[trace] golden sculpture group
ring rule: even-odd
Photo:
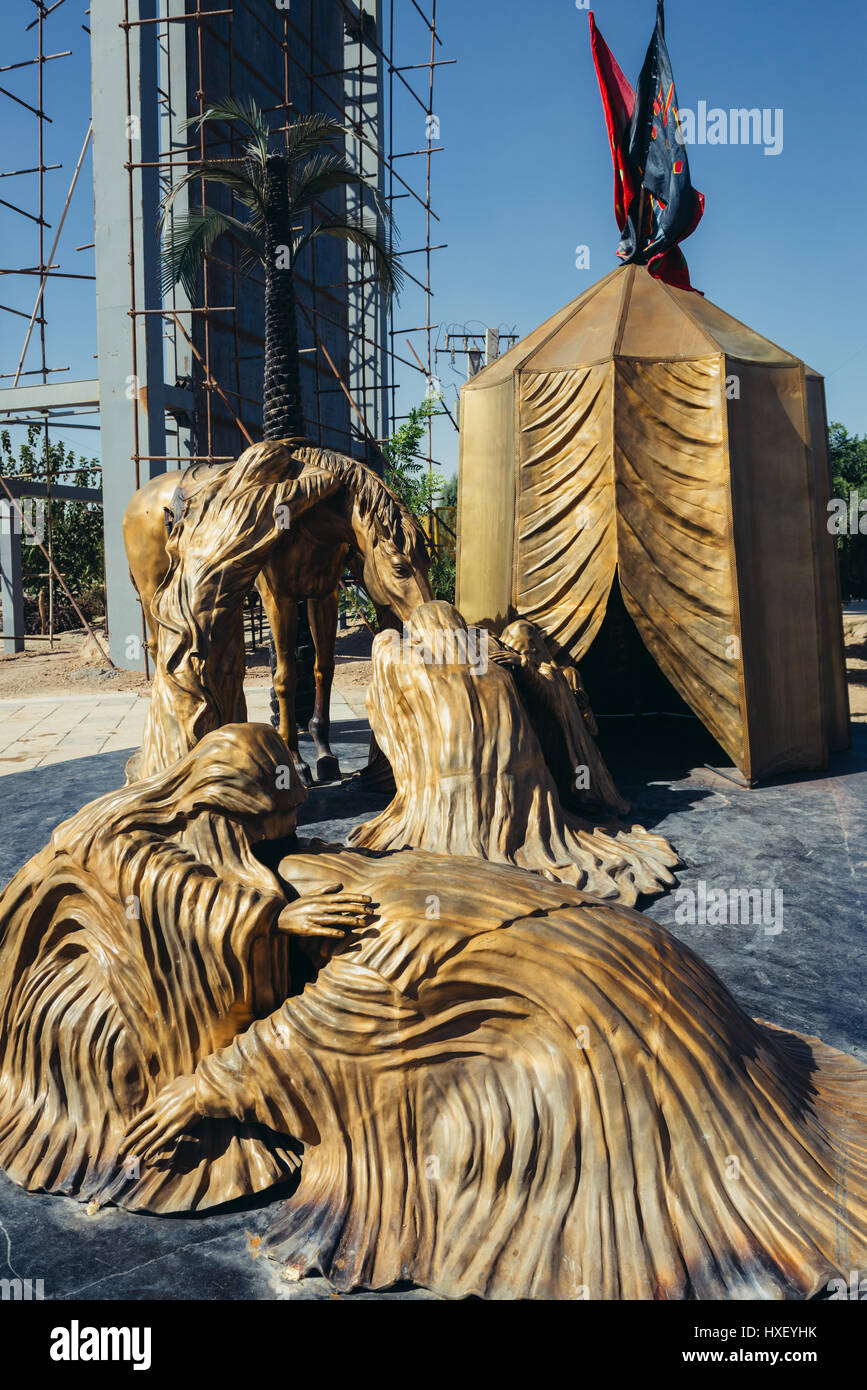
[[[449,1297],[624,1298],[808,1297],[867,1259],[867,1067],[817,1042],[751,1020],[697,955],[630,905],[670,884],[677,857],[665,840],[621,819],[626,808],[593,741],[593,719],[574,668],[560,668],[531,624],[470,633],[457,610],[431,600],[412,520],[363,466],[304,446],[257,445],[226,470],[186,477],[167,540],[159,495],[143,511],[139,582],[157,661],[145,738],[124,788],[98,799],[60,827],[0,896],[0,1165],[20,1185],[156,1213],[200,1210],[295,1179],[262,1246],[289,1279],[320,1270],[338,1289],[383,1288],[407,1279]],[[280,731],[244,721],[242,602],[259,575],[275,596],[291,529],[327,497],[373,597],[407,624],[374,640],[370,725],[393,770],[397,794],[383,813],[353,832],[351,848],[297,840],[294,818],[304,796],[290,693],[283,687]]]

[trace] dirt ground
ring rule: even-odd
[[[95,642],[86,634],[80,631],[63,634],[56,639],[54,650],[48,650],[48,644],[34,641],[23,653],[0,656],[0,700],[32,696],[81,695],[82,691],[136,691],[147,694],[148,682],[142,675],[110,669]],[[368,686],[371,676],[370,649],[373,635],[365,626],[359,625],[338,634],[334,685],[337,690],[357,691]],[[867,616],[867,611],[846,614],[844,618],[851,711],[854,720],[867,720]],[[267,648],[260,646],[254,651],[248,650],[247,680],[251,682],[270,682]]]
[[[844,619],[844,630],[846,641],[847,666],[851,714],[853,719],[867,720],[867,612],[855,614],[845,614]]]
[[[370,682],[372,674],[372,666],[370,658],[373,633],[363,625],[359,624],[337,635],[334,687],[339,690],[351,690],[366,689]]]
[[[78,695],[90,690],[103,694],[112,691],[148,693],[149,682],[143,675],[111,669],[99,645],[87,634],[83,630],[59,634],[52,650],[46,642],[30,640],[24,652],[10,655],[0,654],[0,699]],[[370,653],[372,634],[362,624],[338,635],[334,688],[355,690],[366,687],[371,676]],[[267,647],[259,646],[252,651],[248,642],[247,661],[247,681],[270,684],[270,671]],[[105,640],[103,627],[95,626],[97,637]]]

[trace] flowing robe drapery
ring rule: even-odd
[[[284,999],[290,989],[288,943],[273,928],[288,899],[275,878],[253,856],[242,818],[293,805],[300,793],[274,789],[274,765],[289,754],[273,729],[251,725],[214,732],[176,770],[101,798],[56,829],[49,844],[18,873],[0,896],[0,1166],[21,1185],[158,1211],[186,1210],[221,1202],[271,1186],[297,1169],[297,1146],[285,1137],[208,1122],[167,1168],[141,1171],[118,1155],[126,1124],[160,1089]],[[189,813],[174,825],[182,802]]]
[[[510,672],[499,665],[426,659],[423,649],[435,648],[441,620],[463,623],[457,611],[439,603],[418,609],[408,624],[415,646],[382,632],[373,643],[373,675],[367,701],[371,729],[393,768],[397,793],[384,812],[351,832],[348,842],[360,848],[383,850],[408,847],[510,863],[631,906],[641,894],[655,894],[675,881],[670,869],[679,861],[669,842],[637,825],[595,824],[566,812]]]
[[[449,1296],[621,1299],[795,1298],[811,1295],[867,1258],[867,1066],[810,1040],[750,1020],[703,961],[650,919],[508,867],[407,851],[377,859],[347,852],[291,856],[281,869],[297,885],[337,879],[380,903],[377,923],[340,947],[304,992],[196,1068],[200,1103],[208,1112],[290,1131],[305,1143],[301,1182],[262,1245],[292,1279],[318,1269],[342,1289],[410,1280]]]
[[[202,1206],[266,1188],[297,1167],[292,1147],[271,1134],[255,1139],[234,1127],[209,1125],[169,1169],[151,1169],[138,1177],[117,1155],[127,1121],[162,1085],[194,1069],[196,1063],[289,990],[284,948],[269,934],[285,899],[264,897],[253,889],[229,882],[177,846],[143,836],[133,845],[124,847],[116,885],[107,886],[70,856],[55,857],[44,878],[17,884],[0,966],[0,1166],[21,1185],[163,1211]]]

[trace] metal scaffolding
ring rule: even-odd
[[[400,232],[408,289],[399,314],[420,303],[405,327],[384,304],[359,253],[330,239],[309,246],[297,274],[304,410],[309,438],[380,464],[380,448],[398,420],[398,392],[417,380],[419,399],[435,380],[432,268],[434,252],[443,248],[432,199],[433,156],[442,151],[435,101],[437,71],[446,63],[437,26],[437,0],[119,0],[90,0],[93,119],[94,241],[99,372],[59,416],[46,349],[46,286],[57,272],[46,244],[45,162],[46,64],[65,55],[45,53],[43,32],[58,4],[19,0],[34,7],[35,54],[38,192],[36,264],[19,270],[39,276],[32,340],[22,351],[14,380],[37,377],[45,397],[45,425],[85,409],[99,411],[104,481],[107,592],[113,656],[120,665],[144,664],[128,652],[142,626],[126,572],[120,532],[121,513],[134,489],[164,469],[230,460],[261,434],[263,276],[240,267],[237,249],[220,241],[205,258],[200,301],[192,306],[179,287],[162,296],[156,223],[160,197],[191,160],[236,154],[238,137],[231,129],[197,130],[183,124],[225,93],[254,97],[279,134],[298,113],[320,111],[337,117],[347,130],[345,154],[391,205]],[[231,194],[208,187],[209,203],[232,210]],[[350,209],[363,209],[367,196],[361,184],[347,196]],[[434,467],[432,437],[428,431],[426,463]],[[18,409],[11,390],[0,411]]]
[[[23,285],[34,289],[32,310],[0,303],[0,338],[14,353],[0,363],[0,426],[36,426],[42,443],[45,472],[44,479],[0,478],[2,493],[2,537],[0,541],[0,579],[3,601],[2,645],[7,653],[23,650],[25,640],[23,611],[21,541],[39,546],[47,565],[46,632],[29,640],[45,640],[54,646],[56,589],[59,584],[84,625],[88,626],[55,563],[52,529],[52,501],[68,500],[100,501],[99,489],[71,488],[62,482],[65,473],[54,473],[50,445],[50,426],[85,429],[87,416],[96,414],[98,398],[96,381],[59,380],[70,368],[49,365],[47,329],[51,296],[45,292],[51,280],[93,280],[94,276],[61,270],[55,257],[68,212],[79,181],[93,132],[89,121],[63,204],[58,205],[46,186],[46,174],[62,169],[62,164],[45,162],[46,126],[54,122],[47,109],[48,66],[72,56],[72,50],[46,51],[46,26],[50,16],[65,0],[49,5],[32,1],[22,12],[22,36],[30,54],[0,66],[0,72],[31,75],[34,103],[0,85],[0,112],[11,103],[33,115],[32,164],[0,169],[0,179],[11,179],[9,198],[0,198],[5,213],[33,224],[32,254],[26,264],[0,267],[0,276],[12,282],[12,299]],[[19,498],[43,498],[46,527],[40,538]],[[29,200],[15,200],[19,179],[35,179],[35,198],[30,184]],[[46,254],[47,232],[54,233]],[[10,140],[6,149],[19,146]]]
[[[157,165],[163,187],[188,163],[216,152],[203,129],[193,139],[181,131],[171,92],[178,86],[168,32],[170,22],[181,22],[187,30],[186,61],[192,60],[197,115],[217,93],[208,68],[208,50],[219,46],[228,58],[223,74],[228,92],[249,92],[252,81],[262,84],[271,102],[262,101],[279,133],[298,112],[320,111],[337,116],[350,133],[346,151],[361,173],[380,186],[404,232],[402,250],[410,279],[424,298],[424,324],[396,329],[390,312],[386,322],[377,291],[359,254],[343,249],[323,265],[329,248],[313,243],[308,268],[298,271],[302,367],[306,369],[305,412],[309,435],[378,462],[378,447],[390,433],[397,414],[398,366],[422,377],[424,391],[433,378],[432,269],[432,225],[438,219],[431,202],[432,157],[444,148],[436,140],[435,73],[448,60],[437,57],[436,0],[426,9],[414,0],[318,0],[315,24],[296,21],[297,6],[276,6],[268,16],[247,0],[194,0],[182,15],[167,15],[165,1],[153,20],[123,21],[129,73],[135,68],[129,57],[133,28],[148,22],[156,24],[160,55],[163,148],[155,162],[131,158],[125,162],[131,186],[135,172]],[[259,272],[241,271],[236,253],[220,248],[205,257],[203,305],[192,307],[177,297],[164,311],[170,358],[177,364],[177,380],[201,378],[204,408],[197,432],[196,451],[166,453],[168,463],[192,457],[213,462],[236,454],[219,452],[217,421],[235,427],[231,442],[235,451],[259,432],[260,398],[243,385],[243,361],[262,358],[262,333],[239,326],[239,305],[244,294],[257,300],[263,287]],[[233,34],[247,17],[280,56],[281,84],[252,73]],[[396,62],[400,26],[414,23],[421,28],[425,44],[425,62]],[[338,68],[316,36],[328,30],[328,10],[342,24],[344,61]],[[232,334],[233,379],[216,369],[215,338]],[[411,123],[397,113],[396,88],[419,115],[423,139],[414,141]],[[216,153],[236,154],[236,141],[227,129]],[[327,409],[328,398],[337,398],[345,416],[342,426]],[[130,275],[133,318],[153,311],[134,302],[135,274]],[[333,328],[346,344],[328,350]],[[136,447],[137,462],[153,462],[155,457]],[[413,358],[405,356],[400,339],[413,341]],[[130,257],[134,268],[136,247],[131,238]],[[408,268],[421,256],[419,273]],[[133,0],[123,0],[127,17]],[[130,99],[126,116],[136,114]],[[356,203],[364,205],[360,184]]]

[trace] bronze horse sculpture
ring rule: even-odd
[[[285,441],[286,473],[295,477],[277,541],[266,556],[256,581],[277,650],[273,681],[279,712],[279,729],[303,778],[310,782],[310,771],[300,756],[295,709],[296,667],[295,652],[298,602],[306,598],[315,650],[315,708],[308,729],[315,743],[317,779],[327,781],[339,775],[339,765],[330,747],[330,699],[334,670],[340,576],[348,569],[373,602],[381,627],[395,626],[433,596],[428,581],[429,556],[423,531],[403,503],[369,467],[345,455],[309,446],[302,441]],[[157,630],[151,603],[169,570],[168,537],[191,497],[224,474],[227,465],[196,465],[188,469],[160,475],[135,492],[124,515],[123,532],[132,581],[142,602],[151,652],[156,652]]]

